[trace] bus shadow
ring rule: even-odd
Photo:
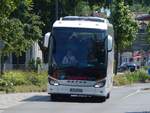
[[[22,101],[35,102],[49,102],[50,100],[48,95],[40,96],[42,95],[36,95],[38,96],[33,96],[29,98],[22,100]]]
[[[69,102],[74,103],[103,103],[104,101],[94,98],[90,97],[74,97],[60,98],[62,99],[58,98],[60,99],[51,100],[50,96],[48,95],[44,96],[46,95],[42,96],[37,96],[39,95],[35,96],[22,100],[22,101],[35,102],[67,102],[71,103]]]
[[[67,97],[69,98],[64,98],[52,100],[49,101],[54,102],[65,102],[78,103],[102,103],[105,101],[94,98],[90,97]]]

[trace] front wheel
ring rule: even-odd
[[[104,96],[97,96],[93,99],[99,102],[105,102],[107,98]]]
[[[59,100],[59,101],[63,98],[62,95],[58,94],[51,94],[50,99],[51,97],[51,101],[55,101]]]
[[[100,102],[105,102],[107,98],[105,97],[100,97]]]
[[[109,99],[110,97],[110,93],[108,93],[106,97],[106,99]]]
[[[58,100],[57,99],[58,96],[55,94],[51,94],[50,99],[52,101]]]

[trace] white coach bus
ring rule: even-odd
[[[114,52],[113,26],[105,19],[97,17],[85,17],[71,16],[67,16],[61,19],[54,22],[53,27],[51,33],[45,34],[44,42],[44,46],[49,49],[49,60],[48,83],[48,93],[51,94],[51,99],[53,100],[59,97],[66,96],[82,96],[95,97],[104,101],[109,97],[113,82],[113,74]]]

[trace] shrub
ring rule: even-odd
[[[5,91],[6,93],[11,92],[24,92],[41,91],[46,91],[47,85],[47,73],[45,72],[43,72],[39,74],[35,73],[37,72],[31,71],[9,71],[4,74],[2,79],[0,79],[0,91]]]
[[[6,80],[8,82],[14,83],[12,84],[16,86],[19,85],[28,84],[28,83],[23,72],[17,71],[9,71],[11,72],[6,72],[3,77],[5,81]]]
[[[39,74],[35,73],[37,72],[31,71],[23,71],[25,72],[21,71],[9,71],[11,72],[6,72],[3,77],[3,79],[14,84],[15,86],[22,85],[38,85],[47,84],[47,76],[46,72],[43,72]]]
[[[114,76],[114,83],[112,84],[116,85],[116,86],[129,84],[129,81],[128,81],[126,76],[124,75],[120,75],[118,76]]]
[[[47,74],[45,72],[38,74],[35,72],[28,72],[30,73],[26,74],[26,79],[31,83],[29,84],[36,85],[40,85],[38,86],[45,84],[47,84]]]
[[[7,84],[7,82],[5,80],[1,79],[0,80],[0,91],[4,91]]]
[[[29,85],[24,85],[20,86],[16,86],[15,88],[15,92],[45,92],[47,90],[47,86],[45,85],[41,86]]]
[[[0,79],[0,91],[5,91],[6,93],[11,92],[15,91],[14,90],[14,88],[13,83],[7,81],[3,79]]]
[[[35,61],[36,60],[33,59],[29,60],[28,65],[29,69],[34,70],[35,70]]]
[[[141,68],[145,69],[144,70],[148,71],[148,70],[150,67],[150,66],[145,66]]]
[[[139,69],[141,70],[138,70],[134,72],[129,72],[125,73],[122,75],[118,75],[114,77],[114,85],[123,85],[135,83],[139,83],[143,82],[141,83],[148,81],[146,80],[150,80],[150,76],[148,76],[147,72],[143,69]]]

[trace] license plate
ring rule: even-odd
[[[83,92],[83,90],[82,89],[74,88],[70,88],[70,92]]]

